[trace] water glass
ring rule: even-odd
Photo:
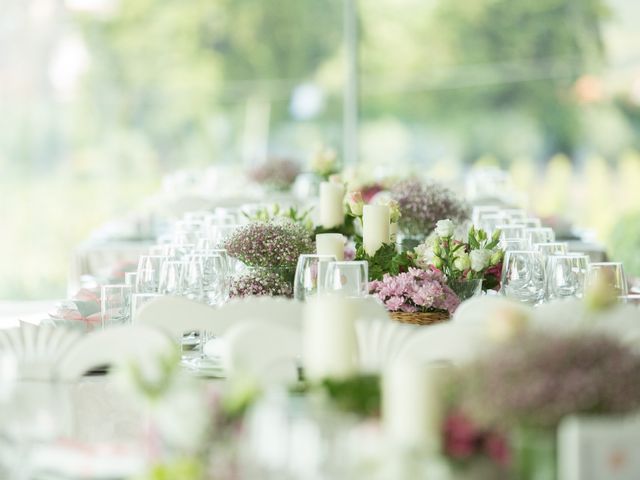
[[[185,265],[183,261],[171,260],[165,260],[162,264],[160,270],[160,275],[157,292],[164,295],[180,295],[182,292],[182,278],[184,266]]]
[[[294,297],[298,300],[303,301],[310,296],[319,293],[324,287],[326,280],[327,268],[330,262],[337,262],[335,255],[322,255],[304,254],[299,257],[296,269],[294,283]]]
[[[131,307],[132,287],[129,285],[122,285],[103,285],[101,288],[101,313],[102,327],[105,328],[113,326],[123,325],[129,323],[131,319]]]
[[[540,252],[543,256],[556,255],[568,255],[568,244],[564,242],[550,242],[548,243],[537,243],[533,245],[533,250]]]
[[[523,225],[514,224],[514,225],[503,224],[495,227],[501,231],[500,238],[505,240],[516,239],[525,239],[525,229]]]
[[[341,261],[337,262],[330,262],[327,268],[325,283],[325,291],[330,292],[338,292],[350,297],[363,297],[368,295],[368,262],[364,261]]]
[[[520,220],[519,223],[523,225],[524,225],[525,228],[541,228],[542,226],[541,221],[539,218],[533,217],[528,217],[530,218],[525,218]]]
[[[500,246],[504,251],[521,250],[528,250],[529,246],[528,242],[523,238],[517,238],[513,239],[500,239]]]
[[[628,294],[628,287],[626,277],[624,271],[623,264],[619,262],[598,262],[589,264],[587,284],[590,286],[599,284],[611,287],[616,292],[618,296],[624,296]]]
[[[500,207],[491,205],[492,206],[485,205],[483,206],[477,206],[473,207],[472,220],[473,224],[477,227],[481,227],[481,222],[484,216],[489,215],[495,215],[500,213]]]
[[[584,294],[586,280],[588,268],[588,256],[566,255],[548,255],[546,263],[547,295],[547,300],[552,300],[562,298],[582,298]]]
[[[502,213],[495,213],[493,214],[488,214],[481,217],[480,222],[480,228],[486,231],[487,233],[492,234],[497,227],[501,225],[505,225],[507,220]]]
[[[241,225],[232,225],[226,224],[224,225],[210,225],[207,237],[211,240],[213,248],[223,248],[225,242]]]
[[[136,282],[136,291],[139,293],[157,293],[158,289],[160,274],[160,269],[162,264],[166,257],[163,255],[142,255],[139,259]]]
[[[525,219],[527,215],[525,211],[521,209],[506,209],[501,212],[507,220],[507,223],[515,224],[519,224]]]
[[[555,242],[555,234],[552,228],[546,227],[542,227],[540,228],[531,228],[525,229],[525,236],[528,240],[531,245],[534,245],[538,243],[548,243]]]
[[[505,255],[503,266],[501,282],[502,283],[501,294],[511,297],[523,303],[534,305],[539,303],[544,299],[545,293],[545,270],[542,256],[539,252],[531,251],[508,251]]]
[[[190,256],[185,264],[182,280],[182,292],[187,298],[212,305],[219,305],[223,303],[227,300],[229,293],[229,279],[230,275],[226,257],[219,254],[195,254]]]
[[[124,282],[126,285],[130,285],[132,288],[133,293],[136,293],[137,283],[137,272],[125,272],[124,278]]]

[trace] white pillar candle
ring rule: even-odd
[[[390,210],[388,206],[382,205],[365,205],[363,208],[363,244],[365,251],[368,255],[373,256],[382,245],[390,242]]]
[[[357,347],[355,327],[355,320],[356,312],[354,304],[348,298],[338,295],[318,295],[308,300],[304,307],[303,350],[303,361],[306,376],[311,380],[320,380],[326,378],[344,379],[354,375],[357,370]]]
[[[320,188],[319,223],[323,228],[333,228],[344,224],[344,202],[345,190],[344,185],[330,182],[321,182]]]
[[[392,443],[401,448],[411,449],[415,448],[422,449],[431,453],[437,453],[440,448],[441,423],[442,417],[440,396],[442,395],[442,378],[448,367],[436,366],[429,366],[416,361],[405,360],[397,361],[388,367],[383,376],[383,422],[385,431]]]
[[[334,255],[338,261],[344,261],[344,251],[345,239],[342,234],[326,233],[328,234],[320,234],[316,235],[316,249],[318,255]]]

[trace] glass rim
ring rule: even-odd
[[[336,255],[326,254],[301,254],[300,256],[299,254],[299,259],[306,258],[332,258],[336,259],[337,263],[337,259]]]
[[[132,288],[132,285],[121,283],[123,284],[107,284],[101,285],[101,289],[108,288],[121,288],[123,287],[128,288]]]
[[[367,265],[368,267],[368,262],[365,260],[354,260],[350,261],[346,260],[332,262],[330,262],[339,265]]]

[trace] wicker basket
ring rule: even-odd
[[[449,313],[445,311],[441,312],[420,312],[416,313],[394,312],[389,312],[392,319],[401,323],[419,325],[427,325],[436,324],[448,321],[450,317]]]

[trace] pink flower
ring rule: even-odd
[[[396,311],[400,309],[404,302],[403,298],[399,296],[393,296],[389,298],[385,301],[385,303],[386,307],[391,311]]]

